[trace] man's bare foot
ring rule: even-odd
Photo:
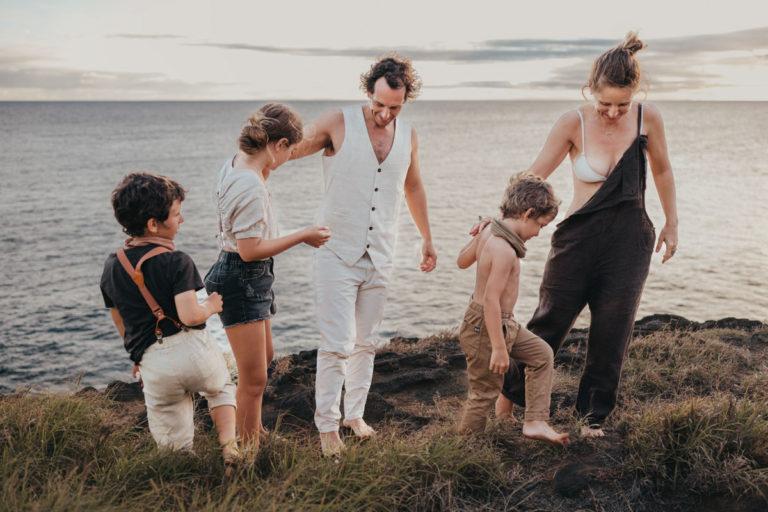
[[[522,428],[523,434],[526,438],[548,442],[548,443],[561,446],[567,446],[570,441],[568,433],[558,433],[545,421],[539,420],[534,421],[525,421]]]
[[[513,402],[500,393],[495,403],[495,416],[500,419],[509,417],[513,419],[512,413],[514,405]]]
[[[363,439],[367,439],[372,437],[376,435],[376,431],[371,427],[361,418],[350,420],[344,420],[342,424],[346,427],[351,428],[357,437]]]
[[[339,435],[338,431],[334,431],[332,432],[320,433],[321,450],[323,455],[327,457],[332,457],[340,455],[345,449],[345,446]]]
[[[581,438],[596,438],[605,436],[605,432],[598,426],[582,426],[580,432]]]

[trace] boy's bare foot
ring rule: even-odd
[[[243,456],[238,447],[237,441],[234,438],[221,446],[224,465],[224,474],[226,478],[230,478],[234,474],[235,468],[243,462]]]
[[[350,420],[344,420],[342,424],[346,427],[351,428],[357,437],[363,439],[367,439],[372,437],[376,435],[376,431],[371,427],[361,418]]]
[[[526,438],[548,442],[548,443],[561,446],[567,446],[570,441],[568,433],[558,433],[545,421],[539,420],[534,421],[525,421],[523,425],[523,434]]]
[[[513,402],[500,393],[495,403],[495,416],[500,419],[509,417],[513,419],[512,413],[514,406]]]
[[[345,448],[345,446],[339,435],[338,431],[334,431],[332,432],[320,433],[321,450],[323,455],[327,457],[332,457],[340,455]]]
[[[596,438],[605,436],[605,432],[598,426],[582,426],[580,433],[581,437],[586,438]]]

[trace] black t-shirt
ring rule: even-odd
[[[106,308],[116,308],[122,317],[125,328],[124,345],[134,363],[139,363],[146,349],[156,342],[155,330],[156,320],[136,285],[113,253],[106,259],[100,285]],[[197,291],[204,286],[194,262],[188,255],[180,251],[176,251],[155,256],[145,261],[142,266],[146,286],[167,316],[179,319],[174,299],[175,295],[191,290]],[[126,255],[134,267],[141,257],[156,246],[149,245],[126,250]],[[164,336],[170,336],[181,331],[169,320],[165,319],[159,323]],[[189,328],[204,329],[205,323]]]

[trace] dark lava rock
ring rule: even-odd
[[[379,422],[391,416],[395,410],[395,407],[391,404],[379,393],[371,392],[367,398],[364,417],[367,421],[374,422]]]
[[[643,335],[658,331],[667,329],[686,330],[696,329],[698,324],[678,315],[664,314],[654,314],[643,318],[635,322],[634,329],[635,335]]]
[[[395,393],[417,387],[428,385],[433,385],[440,380],[449,378],[451,375],[447,369],[441,368],[435,368],[431,369],[420,369],[408,371],[402,371],[396,374],[382,378],[375,375],[373,384],[371,389],[378,393],[387,394]]]
[[[708,320],[699,325],[699,329],[712,329],[716,328],[744,330],[749,332],[765,327],[765,324],[759,321],[729,317],[718,320]]]
[[[75,396],[81,397],[85,396],[89,396],[99,394],[98,390],[95,388],[91,386],[87,386],[80,389],[77,393],[76,391]]]
[[[314,418],[314,388],[310,387],[302,387],[290,394],[274,400],[263,412],[263,420],[266,426],[273,427],[277,420],[278,416],[282,416],[283,423],[291,426],[304,427],[310,425]]]
[[[558,469],[553,478],[555,491],[561,496],[571,498],[577,496],[589,487],[596,471],[594,467],[589,466],[579,463],[572,463]]]
[[[105,395],[115,401],[120,402],[143,401],[143,393],[140,384],[137,382],[128,383],[120,381],[113,381],[108,384],[105,390]]]
[[[420,339],[421,338],[415,337],[407,337],[397,336],[390,339],[390,342],[394,343],[413,344],[417,343]]]

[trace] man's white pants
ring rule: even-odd
[[[321,340],[317,358],[315,423],[321,433],[338,431],[341,416],[340,407],[342,387],[346,390],[344,401],[345,419],[350,420],[362,418],[372,378],[375,353],[378,339],[376,333],[382,319],[386,298],[388,278],[376,269],[367,252],[352,266],[347,265],[328,248],[319,248],[314,257],[315,309]]]

